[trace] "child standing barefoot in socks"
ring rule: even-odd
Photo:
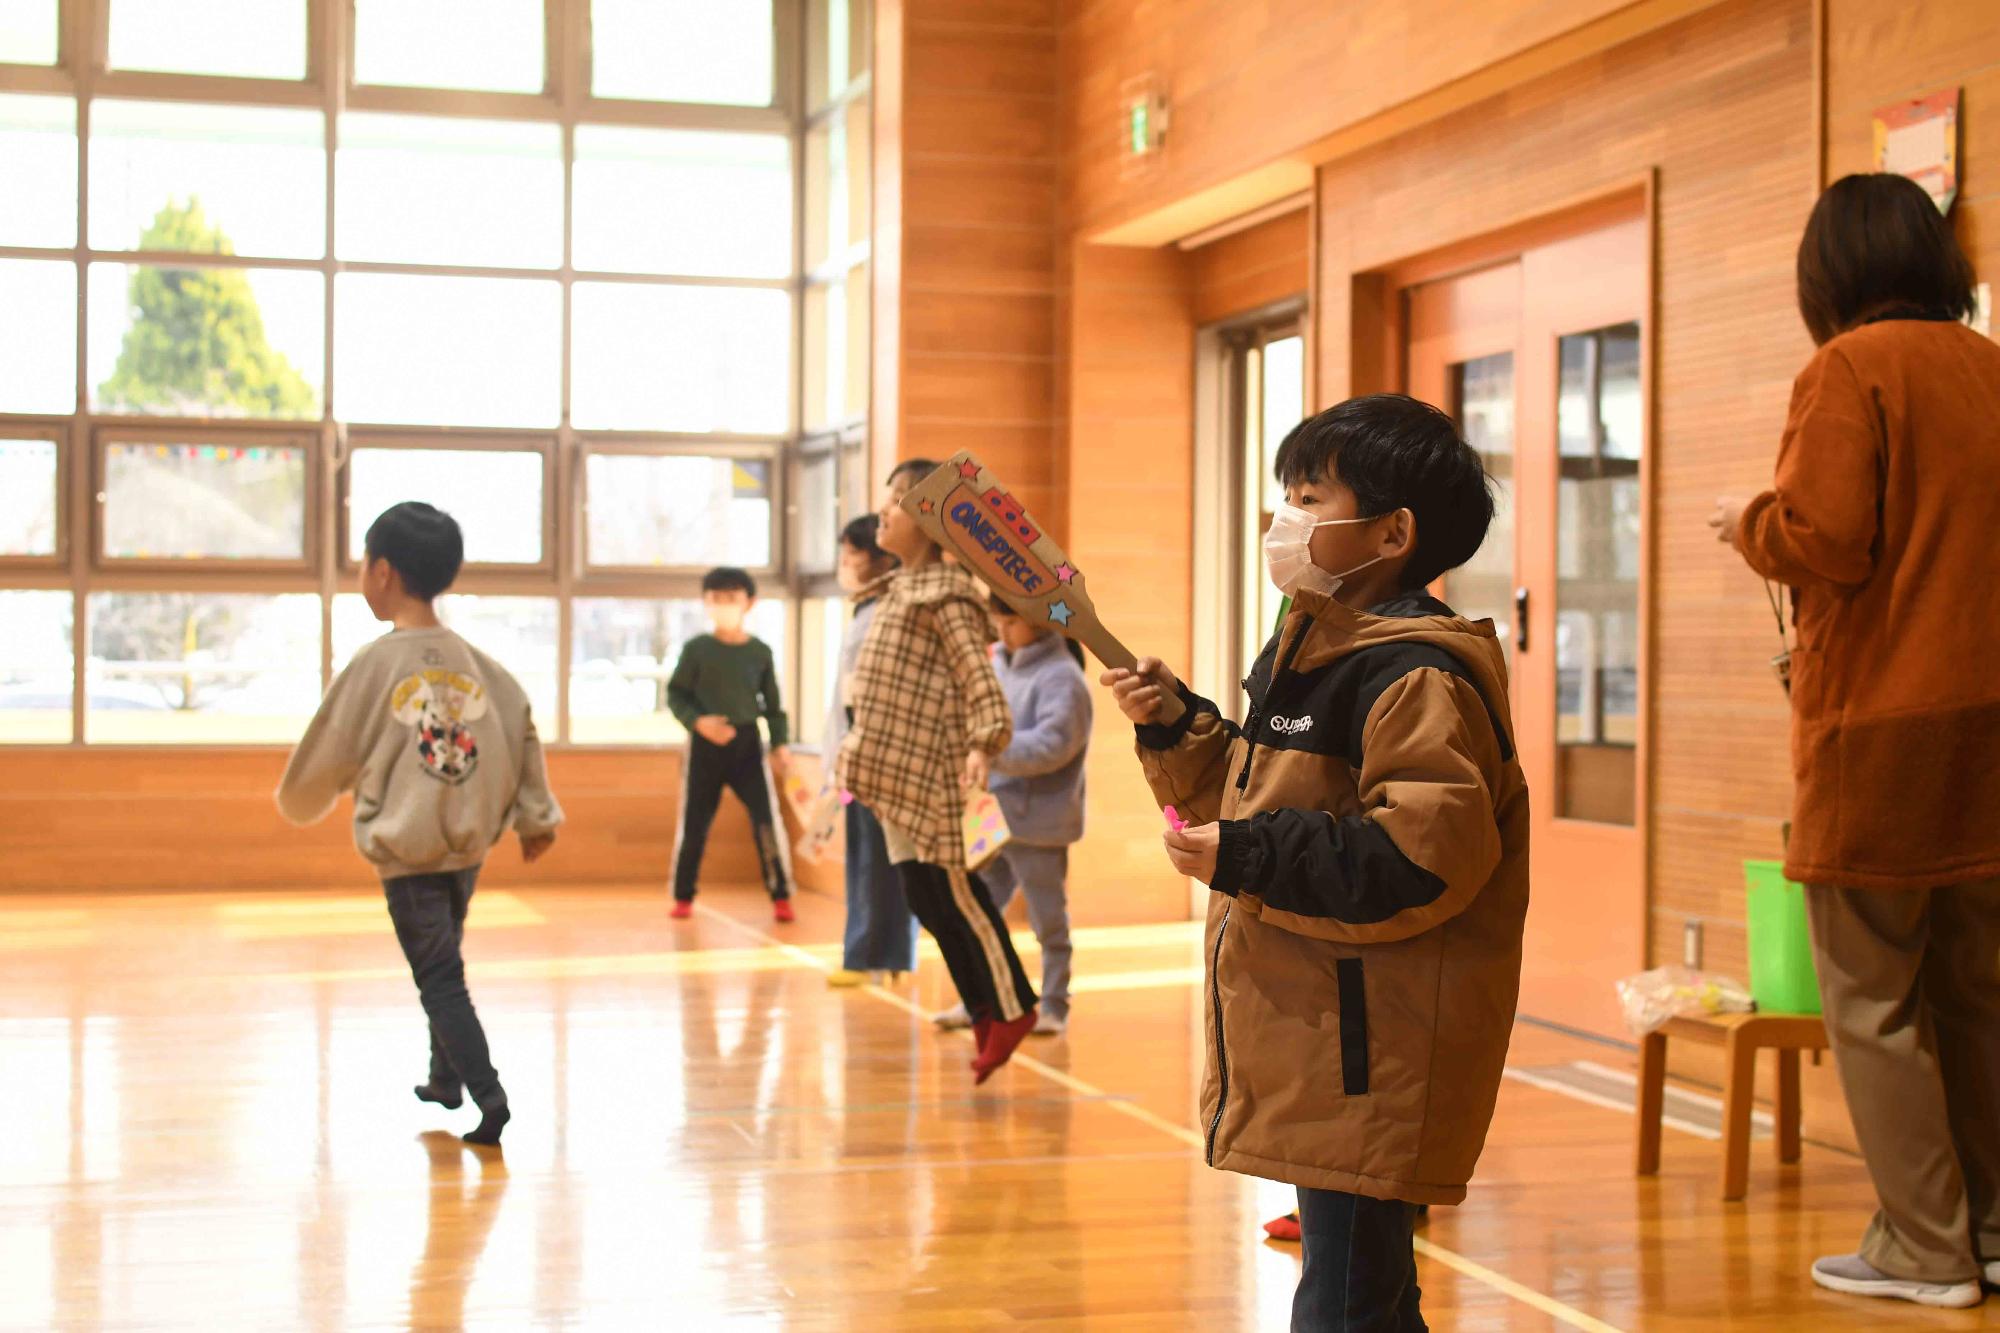
[[[989,659],[985,591],[968,572],[943,560],[940,549],[900,506],[907,489],[936,469],[930,462],[910,459],[889,476],[880,513],[879,545],[903,564],[889,580],[861,650],[853,678],[854,720],[837,758],[841,783],[878,815],[904,894],[920,922],[935,937],[970,1016],[979,1048],[972,1066],[981,1084],[1006,1061],[1036,1022],[1036,997],[985,886],[966,866],[961,827],[967,793],[986,786],[993,756],[1005,749],[1012,731],[1006,699]]]
[[[288,764],[276,797],[280,811],[301,826],[325,817],[342,791],[355,791],[355,842],[383,878],[388,909],[430,1023],[430,1079],[415,1089],[418,1098],[455,1110],[469,1091],[481,1113],[479,1126],[463,1137],[468,1143],[496,1145],[511,1114],[465,983],[462,947],[464,924],[480,866],[489,850],[511,827],[519,836],[525,860],[535,861],[549,849],[563,816],[547,784],[542,752],[525,693],[508,671],[440,624],[432,602],[455,581],[464,555],[461,533],[452,517],[426,504],[408,501],[384,512],[367,532],[359,585],[371,612],[394,629],[360,651],[334,682]]]

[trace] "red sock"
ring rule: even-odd
[[[989,1033],[993,1025],[993,1021],[989,1016],[975,1020],[972,1026],[973,1033],[975,1038],[975,1066],[977,1061],[977,1052],[985,1047]]]
[[[693,914],[693,905],[691,900],[684,900],[676,899],[670,913],[670,917],[674,919],[689,919]]]
[[[773,901],[773,915],[776,922],[783,923],[792,923],[797,919],[792,905],[789,899],[778,899]]]
[[[974,1062],[975,1084],[983,1084],[992,1073],[1007,1062],[1021,1042],[1034,1027],[1037,1015],[1033,1006],[1015,1020],[993,1022]]]

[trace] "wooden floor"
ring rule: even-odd
[[[1282,1329],[1296,1275],[1296,1251],[1260,1241],[1259,1222],[1288,1205],[1285,1188],[1205,1169],[1195,1147],[1199,954],[1193,926],[1140,926],[1080,932],[1074,1026],[975,1092],[964,1039],[938,1037],[918,1013],[947,1002],[935,957],[906,990],[828,991],[839,907],[808,897],[798,926],[772,928],[759,895],[711,893],[693,923],[669,923],[657,891],[482,892],[469,925],[472,986],[516,1113],[502,1156],[465,1149],[448,1133],[473,1121],[413,1101],[426,1050],[421,1014],[375,893],[15,899],[0,904],[0,1326],[8,1329],[887,1328]],[[1809,1145],[1803,1166],[1781,1170],[1761,1151],[1744,1205],[1717,1202],[1718,1145],[1670,1129],[1662,1177],[1634,1180],[1630,1115],[1517,1079],[1508,1081],[1481,1175],[1465,1208],[1438,1211],[1421,1243],[1425,1310],[1434,1329],[2000,1328],[2000,1303],[1962,1315],[1859,1302],[1816,1292],[1804,1275],[1815,1254],[1853,1248],[1870,1194],[1857,1160]],[[1579,1058],[1630,1068],[1624,1054],[1523,1027],[1511,1060],[1525,1071]]]

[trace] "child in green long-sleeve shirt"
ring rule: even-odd
[[[740,568],[713,569],[703,578],[702,597],[713,631],[686,644],[668,685],[668,705],[690,734],[674,863],[674,918],[689,918],[708,834],[725,786],[734,791],[749,813],[763,877],[777,922],[792,922],[790,859],[774,787],[756,724],[762,716],[770,733],[771,766],[782,773],[787,760],[788,731],[771,648],[748,632],[744,624],[757,595],[754,579]]]

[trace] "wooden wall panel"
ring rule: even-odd
[[[972,447],[1032,505],[1054,493],[1054,352],[1056,136],[1056,33],[1053,0],[979,5],[957,0],[904,0],[902,191],[900,337],[897,347],[900,413],[896,457],[937,456]]]
[[[1070,217],[1084,231],[1158,207],[1307,146],[1336,131],[1624,8],[1630,0],[1487,0],[1472,8],[1457,0],[1357,0],[1335,5],[1318,0],[1066,0],[1062,7],[1063,41],[1074,54],[1066,58],[1063,132]],[[1150,72],[1169,94],[1172,119],[1163,160],[1136,176],[1124,172],[1118,155],[1121,83]]]
[[[1875,0],[1827,0],[1827,161],[1829,178],[1872,169],[1871,111],[1880,106],[1952,86],[1963,88],[1961,135],[1961,190],[1954,217],[1958,237],[1980,276],[1990,282],[2000,273],[2000,16],[1989,3],[1887,5]]]
[[[271,800],[287,755],[280,749],[96,750],[37,749],[10,753],[0,772],[0,890],[193,889],[321,887],[367,879],[370,871],[352,847],[350,800],[311,829],[295,829],[281,818]],[[551,782],[569,818],[548,860],[525,867],[511,837],[493,852],[485,882],[658,884],[666,892],[677,825],[682,754],[673,750],[555,750],[548,755]],[[708,846],[704,883],[755,883],[759,875],[746,817],[734,799],[725,798]],[[838,870],[800,866],[805,888],[838,893]],[[818,771],[813,756],[800,757],[810,775]]]
[[[1197,326],[1214,323],[1288,298],[1305,295],[1310,283],[1311,220],[1309,207],[1301,208],[1192,250],[1192,317]]]
[[[1679,961],[1685,921],[1703,922],[1707,965],[1744,977],[1742,860],[1776,855],[1790,798],[1786,705],[1767,668],[1776,634],[1761,585],[1702,525],[1717,494],[1750,494],[1767,484],[1793,376],[1812,351],[1792,302],[1792,255],[1815,190],[1811,106],[1811,10],[1807,0],[1738,0],[1549,76],[1383,146],[1322,168],[1319,189],[1319,395],[1325,403],[1343,398],[1374,350],[1358,346],[1348,316],[1357,274],[1452,245],[1656,172],[1655,493],[1649,519],[1656,601],[1651,677],[1655,714],[1649,877],[1653,961]],[[1819,1136],[1847,1142],[1844,1114],[1830,1078],[1813,1079],[1813,1123]]]
[[[1132,650],[1184,665],[1191,655],[1193,335],[1191,261],[1176,250],[1118,250],[1080,245],[1070,255],[1068,413],[1069,552],[1090,578],[1092,594],[1109,626]],[[1167,863],[1159,840],[1164,823],[1137,767],[1130,725],[1100,688],[1088,773],[1087,836],[1072,857],[1072,897],[1117,920],[1174,920],[1187,916],[1188,888]]]

